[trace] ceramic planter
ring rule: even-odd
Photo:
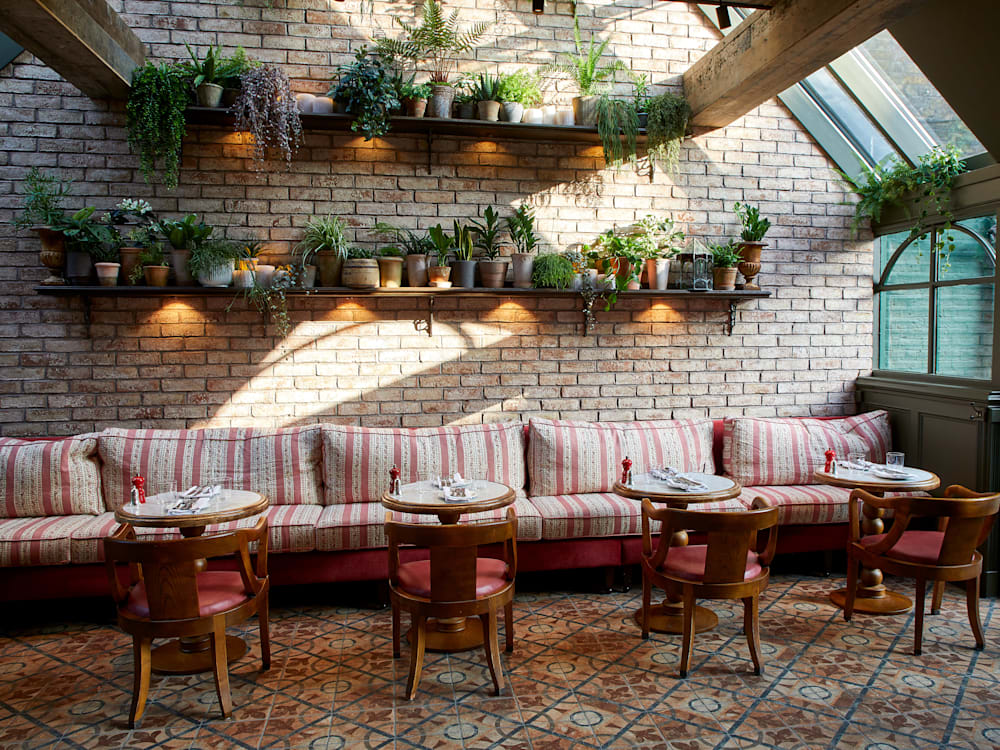
[[[427,266],[428,282],[430,286],[445,288],[451,286],[451,281],[449,280],[451,269],[449,266]]]
[[[304,288],[314,288],[315,286],[317,274],[317,266],[313,265],[305,265],[302,270],[302,273],[300,279],[301,286]]]
[[[511,257],[513,268],[513,286],[516,288],[533,288],[532,278],[534,255],[530,253],[513,253]]]
[[[191,251],[186,249],[174,249],[170,251],[171,265],[174,271],[175,281],[176,285],[181,286],[194,286],[194,280],[188,268],[188,261]]]
[[[763,248],[769,243],[757,242],[743,242],[739,245],[741,261],[738,265],[738,269],[740,273],[744,278],[744,283],[743,288],[749,290],[760,290],[759,285],[755,284],[754,280],[761,270],[761,264],[760,262]]]
[[[202,287],[219,288],[228,287],[233,281],[235,262],[231,260],[230,261],[221,263],[198,274],[198,282]]]
[[[233,288],[243,289],[250,288],[254,285],[255,275],[255,271],[248,268],[235,269],[233,276]]]
[[[646,260],[646,273],[649,288],[659,290],[664,290],[668,288],[670,267],[670,259],[666,258],[651,258]]]
[[[121,261],[121,276],[123,283],[128,284],[132,283],[131,278],[134,270],[138,264],[140,255],[143,249],[139,247],[122,247],[119,252]]]
[[[380,280],[379,285],[383,288],[398,288],[402,286],[403,257],[386,256],[377,258],[379,268]]]
[[[272,282],[274,273],[276,269],[274,265],[258,263],[255,270],[255,280],[259,287],[266,288],[270,287]]]
[[[118,285],[118,280],[121,264],[113,262],[99,262],[94,264],[97,275],[98,281],[101,286],[112,287]]]
[[[478,119],[486,121],[499,121],[500,111],[501,106],[500,102],[492,101],[477,101]]]
[[[163,287],[167,286],[167,282],[169,277],[170,267],[166,265],[156,266],[145,266],[143,270],[147,286],[158,287]]]
[[[470,120],[476,119],[476,102],[470,100],[461,102],[458,106],[458,118]]]
[[[510,122],[520,123],[522,119],[524,111],[523,105],[518,102],[503,102],[502,104],[503,120]]]
[[[482,286],[486,288],[504,288],[508,263],[506,260],[479,260],[479,269]]]
[[[425,116],[428,104],[427,99],[404,99],[403,103],[405,108],[406,116],[421,118]]]
[[[600,97],[596,96],[583,96],[572,99],[573,110],[575,123],[583,126],[592,127],[596,126],[597,114],[597,104]]]
[[[224,89],[222,86],[212,83],[203,83],[196,88],[197,99],[200,106],[216,108],[220,106]]]
[[[430,117],[449,119],[451,118],[451,111],[455,93],[454,89],[450,85],[444,84],[435,84],[431,86],[432,95],[428,105],[428,113]]]
[[[406,265],[408,282],[408,286],[413,287],[424,287],[428,285],[427,254],[411,254],[406,256]]]
[[[65,275],[68,282],[72,285],[87,285],[91,283],[93,272],[93,260],[88,252],[80,250],[66,250],[65,255]]]
[[[61,275],[65,260],[65,239],[62,233],[46,226],[36,226],[31,228],[39,237],[41,244],[41,248],[39,256],[40,261],[49,271],[49,276],[39,283],[45,286],[65,285],[66,281]]]
[[[316,253],[316,263],[318,267],[319,284],[323,287],[335,287],[341,285],[341,277],[344,258],[336,252],[331,250],[324,250]]]
[[[713,288],[716,290],[734,290],[737,271],[736,267],[715,267],[713,270]]]
[[[451,277],[454,286],[465,288],[475,288],[475,283],[476,261],[470,260],[454,260],[451,265],[452,271]]]
[[[379,265],[375,259],[369,258],[350,258],[344,261],[342,276],[342,282],[344,286],[357,289],[371,289],[378,288],[380,281]]]

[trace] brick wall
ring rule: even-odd
[[[416,228],[481,214],[486,205],[535,204],[546,245],[561,248],[653,211],[671,213],[689,233],[710,240],[732,235],[734,200],[755,201],[774,223],[760,281],[774,297],[742,305],[733,337],[724,336],[727,305],[706,300],[628,301],[601,315],[593,335],[583,337],[578,299],[438,300],[429,336],[426,300],[298,298],[291,303],[295,332],[281,341],[254,311],[220,298],[96,299],[87,325],[82,302],[35,295],[32,287],[43,277],[34,237],[0,226],[0,432],[13,435],[64,434],[117,425],[164,427],[332,421],[378,425],[423,425],[517,418],[531,413],[606,420],[711,414],[824,414],[851,411],[853,382],[871,367],[871,244],[852,240],[844,190],[825,155],[778,102],[767,103],[730,127],[686,141],[677,175],[604,169],[599,146],[439,138],[430,175],[418,140],[398,135],[371,144],[345,134],[311,134],[290,170],[253,174],[240,135],[190,127],[180,185],[174,192],[144,184],[124,139],[122,104],[90,101],[26,53],[0,73],[0,222],[19,205],[20,180],[31,164],[54,169],[75,180],[75,204],[109,208],[123,196],[148,198],[161,215],[194,211],[236,233],[248,228],[266,241],[272,256],[285,254],[310,216],[332,212],[350,218],[361,244],[373,241],[363,229],[381,218]],[[411,3],[375,3],[375,16],[362,15],[355,0],[273,0],[182,2],[111,0],[159,59],[185,57],[183,43],[244,45],[254,57],[285,66],[299,91],[325,92],[332,71],[379,26],[390,29],[392,15],[412,12]],[[681,73],[718,37],[696,8],[653,0],[579,4],[582,28],[600,30],[635,71],[649,73],[658,91],[679,86]],[[457,1],[467,20],[498,20],[496,31],[464,69],[542,65],[573,44],[571,6],[549,1],[546,15],[531,15],[529,2]],[[548,101],[568,104],[572,92],[562,81],[547,92]]]

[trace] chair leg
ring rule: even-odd
[[[648,640],[649,634],[649,626],[651,603],[651,583],[644,570],[642,576],[642,599],[641,622],[641,637]]]
[[[392,624],[392,636],[393,658],[399,658],[401,653],[400,620],[400,609],[397,602],[394,599],[391,604]]]
[[[759,676],[762,672],[759,654],[759,645],[760,641],[759,630],[759,597],[755,595],[743,599],[744,609],[744,629],[750,653],[754,666],[754,674]]]
[[[217,694],[223,718],[228,718],[232,713],[233,708],[230,690],[225,629],[225,621],[223,617],[218,617],[215,622],[214,630],[211,637],[211,646],[213,658],[213,670]]]
[[[258,597],[258,618],[261,648],[262,664],[264,670],[269,670],[271,665],[271,650],[269,626],[269,591],[265,591]]]
[[[848,550],[847,561],[847,588],[843,613],[844,619],[849,622],[853,616],[853,612],[857,590],[859,569],[859,565],[857,560]]]
[[[406,691],[406,700],[412,700],[415,696],[420,679],[426,642],[426,617],[414,615],[412,628],[413,634],[413,642],[411,646],[411,656],[410,667]]]
[[[914,624],[914,655],[920,655],[922,652],[922,640],[923,624],[925,605],[926,583],[925,579],[918,578],[916,581],[916,592],[914,604],[915,623]]]
[[[939,614],[942,604],[945,587],[945,581],[935,581],[933,588],[931,614],[935,615]]]
[[[496,609],[491,609],[486,613],[480,615],[484,634],[484,646],[487,662],[495,690],[495,695],[500,696],[504,683],[501,661],[500,663],[498,640],[498,621]]]
[[[979,577],[968,580],[966,583],[966,590],[967,606],[970,624],[972,628],[976,643],[976,649],[981,650],[984,648],[985,644],[979,613]]]
[[[513,611],[513,606],[512,602],[508,602],[505,606],[505,649],[507,653],[512,653],[514,649],[514,634]]]
[[[685,586],[683,592],[683,621],[682,650],[680,666],[680,678],[686,678],[689,667],[691,651],[693,646],[694,628],[695,602],[694,589],[690,586]]]
[[[135,727],[142,717],[149,694],[151,667],[151,638],[142,638],[133,635],[134,678],[133,693],[128,725],[130,729]]]

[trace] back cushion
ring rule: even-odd
[[[400,468],[402,484],[426,479],[432,475],[449,475],[458,472],[464,477],[494,481],[510,486],[516,491],[524,489],[525,479],[523,424],[519,423],[495,423],[491,424],[417,429],[385,428],[366,428],[349,426],[323,425],[325,503],[329,505],[359,502],[377,502],[388,487],[390,468],[395,465]]]
[[[738,418],[725,420],[723,451],[724,472],[745,486],[768,485],[801,485],[814,483],[813,472],[825,464],[825,451],[832,448],[842,460],[851,452],[865,453],[870,461],[884,463],[886,451],[892,446],[888,413],[881,410],[844,418],[827,420],[804,418],[775,419],[761,418]]]
[[[269,430],[234,428],[195,430],[132,430],[110,429],[100,434],[98,439],[106,504],[112,511],[129,501],[132,476],[145,476],[147,489],[154,493],[169,487],[169,482],[176,482],[179,489],[199,484],[228,482],[230,487],[258,492],[266,496],[272,505],[321,505],[320,462],[322,457],[319,425],[310,427]]]
[[[621,462],[627,455],[633,462],[633,473],[669,465],[681,471],[700,471],[715,473],[712,455],[712,420],[671,420],[616,423],[599,423],[541,419],[530,419],[529,469],[531,497],[612,491],[614,483],[621,477]]]
[[[57,440],[30,441],[11,438],[0,438],[0,465],[4,469],[0,475],[0,517],[11,518],[89,514],[96,515],[104,512],[99,464],[97,460],[98,444],[96,433]]]

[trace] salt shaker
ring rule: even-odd
[[[627,456],[622,462],[622,485],[631,486],[632,482],[632,467],[633,463]]]

